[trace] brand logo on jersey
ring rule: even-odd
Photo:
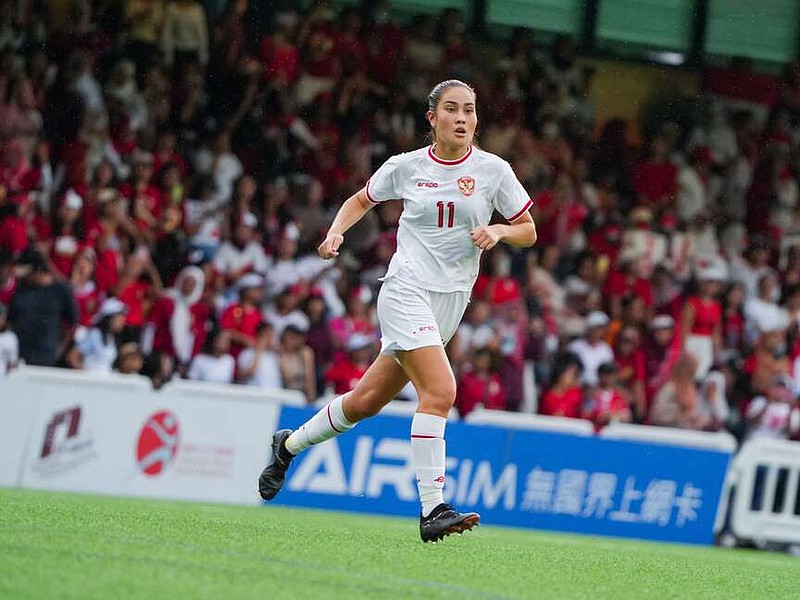
[[[420,188],[438,188],[438,183],[434,182],[421,181],[417,183],[417,187]]]
[[[458,187],[460,192],[466,196],[471,196],[474,192],[475,186],[475,182],[474,178],[470,177],[463,177],[458,180]]]

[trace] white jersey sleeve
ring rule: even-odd
[[[401,171],[404,156],[403,154],[390,157],[372,176],[367,182],[365,187],[367,196],[370,201],[377,204],[389,200],[402,198],[401,188],[402,182],[400,171]]]
[[[504,161],[499,180],[497,184],[497,190],[493,202],[495,209],[506,218],[509,222],[513,222],[524,214],[533,205],[529,195],[517,178],[510,165]]]

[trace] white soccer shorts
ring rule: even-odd
[[[428,346],[445,346],[456,332],[470,299],[470,291],[436,292],[427,290],[396,276],[389,276],[384,281],[379,293],[377,303],[377,312],[381,333],[381,353],[395,358],[397,351],[407,351]]]

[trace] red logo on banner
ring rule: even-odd
[[[177,453],[180,439],[178,421],[174,414],[168,411],[161,411],[150,416],[139,434],[136,452],[137,463],[141,471],[147,475],[153,476],[161,474],[173,461]]]

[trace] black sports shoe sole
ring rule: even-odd
[[[263,469],[258,481],[258,491],[263,500],[268,501],[273,499],[282,488],[285,481],[285,475],[291,462],[284,464],[279,457],[279,449],[292,432],[291,430],[285,429],[276,432],[273,436],[271,448],[272,454],[270,461],[267,466]]]
[[[476,514],[467,515],[464,520],[450,527],[434,536],[427,536],[422,539],[423,543],[436,543],[443,540],[446,537],[456,533],[460,535],[480,525],[480,515]]]
[[[455,533],[462,534],[467,531],[471,530],[475,527],[479,526],[480,522],[480,515],[472,515],[474,516],[469,516],[461,523],[452,527],[445,531],[438,541],[441,541],[445,537]]]

